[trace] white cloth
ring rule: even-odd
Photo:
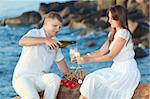
[[[56,99],[57,94],[59,89],[60,81],[61,78],[57,75],[53,73],[49,73],[47,74],[42,74],[38,76],[34,75],[22,76],[19,77],[13,81],[13,86],[15,90],[21,97],[21,99],[40,99],[39,94],[38,96],[38,92],[45,90],[44,91],[44,99]]]
[[[19,60],[14,71],[13,78],[13,82],[15,82],[18,78],[27,77],[29,78],[31,76],[38,76],[43,75],[48,72],[51,67],[53,63],[54,62],[58,62],[64,58],[64,56],[62,54],[61,49],[54,50],[50,50],[48,46],[45,44],[41,44],[43,45],[31,46],[28,47],[26,46],[23,47],[21,55]],[[43,28],[39,29],[34,29],[30,30],[26,35],[23,36],[34,37],[46,37],[45,33]],[[58,38],[54,37],[52,38],[56,39]],[[20,83],[23,87],[25,85],[23,85]],[[16,86],[12,86],[15,88],[16,88]],[[12,84],[15,85],[17,84]]]
[[[28,74],[31,74],[38,75],[44,72],[48,72],[48,71],[52,65],[54,61],[57,62],[63,59],[65,57],[62,54],[61,49],[55,50],[50,50],[48,46],[44,44],[43,45],[31,46],[28,47],[26,46],[23,47],[21,55],[19,60],[14,71],[14,74],[13,78],[18,78],[16,77]],[[33,29],[26,34],[25,36],[34,37],[44,37],[46,36],[44,32],[44,29],[42,28],[40,29]],[[58,38],[54,37],[52,38],[56,39]]]
[[[111,67],[111,68],[100,69],[86,76],[85,80],[84,80],[82,85],[80,89],[81,94],[89,99],[131,99],[132,95],[133,95],[134,91],[138,84],[140,80],[140,73],[137,67],[137,64],[134,58],[134,52],[133,48],[132,39],[130,38],[130,34],[128,30],[124,29],[120,29],[115,35],[114,39],[109,48],[111,51],[112,45],[113,47],[115,40],[116,42],[117,37],[120,37],[126,40],[127,43],[128,39],[130,41],[126,44],[124,46],[119,54],[114,58],[114,62]]]

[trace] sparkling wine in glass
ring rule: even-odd
[[[73,60],[72,60],[75,56],[76,51],[75,48],[70,48],[70,55],[71,61],[73,64]]]

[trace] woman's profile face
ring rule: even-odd
[[[113,29],[114,28],[120,27],[119,21],[117,20],[115,20],[113,19],[111,11],[109,11],[108,16],[109,20],[108,21]]]

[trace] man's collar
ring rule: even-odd
[[[40,28],[40,32],[42,36],[42,37],[46,37],[46,33],[44,32],[44,28],[42,28],[44,27]]]

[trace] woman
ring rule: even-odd
[[[95,52],[79,57],[78,56],[75,60],[80,64],[85,64],[91,62],[102,62],[106,61],[113,60],[113,64],[112,64],[111,68],[107,68],[98,70],[86,76],[80,89],[81,95],[79,99],[131,99],[135,89],[139,83],[140,79],[140,73],[137,67],[137,64],[134,58],[135,53],[134,53],[132,40],[130,31],[128,27],[127,20],[127,14],[126,9],[119,5],[116,5],[111,7],[108,11],[108,21],[111,25],[112,29],[113,30],[109,33],[108,38],[104,44],[100,49]],[[105,53],[109,51],[109,53]]]

